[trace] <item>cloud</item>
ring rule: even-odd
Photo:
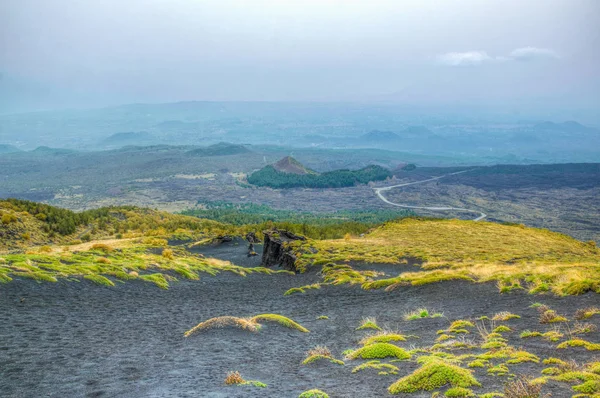
[[[438,61],[443,64],[451,66],[472,65],[477,65],[494,60],[486,52],[482,51],[469,51],[467,52],[452,52],[440,55],[438,58]]]
[[[490,56],[487,52],[483,51],[451,52],[439,55],[436,60],[443,65],[452,66],[475,66],[490,63],[501,63],[513,61],[527,61],[537,59],[551,59],[560,58],[554,50],[542,48],[530,47],[518,48],[510,52],[509,56]]]
[[[531,47],[524,47],[513,50],[510,54],[510,58],[517,60],[528,60],[544,58],[558,58],[558,54],[554,51],[550,49]]]

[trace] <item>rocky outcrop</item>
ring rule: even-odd
[[[254,232],[248,232],[246,235],[246,239],[249,243],[253,244],[256,243],[260,243],[260,241],[259,239]]]
[[[213,239],[213,243],[215,244],[219,244],[231,242],[233,241],[233,237],[228,235],[219,235]]]
[[[295,272],[297,271],[295,263],[296,263],[296,257],[286,243],[297,240],[305,240],[306,238],[288,231],[275,229],[264,231],[264,244],[261,264],[266,267],[271,267],[277,265],[284,269]]]

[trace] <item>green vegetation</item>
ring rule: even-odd
[[[328,394],[320,390],[316,389],[310,389],[312,390],[308,390],[301,393],[298,398],[329,398]]]
[[[297,293],[305,293],[306,290],[315,289],[320,289],[321,285],[322,284],[316,283],[315,284],[307,285],[300,287],[291,288],[287,290],[284,294],[284,296],[286,296]]]
[[[347,210],[330,213],[313,213],[274,209],[268,206],[250,203],[236,204],[225,202],[198,202],[199,209],[185,210],[181,214],[240,226],[243,231],[263,231],[274,227],[291,231],[295,233],[316,239],[328,239],[341,238],[346,234],[357,236],[364,233],[382,223],[391,220],[407,217],[415,214],[408,210],[357,210],[351,211]]]
[[[382,328],[378,326],[375,318],[368,317],[363,319],[360,326],[355,329],[358,330],[363,330],[367,329],[382,330]]]
[[[568,347],[584,347],[586,350],[591,351],[600,351],[600,344],[594,343],[592,343],[586,340],[580,339],[571,339],[561,343],[556,347],[559,349],[564,349]]]
[[[382,363],[378,360],[371,360],[355,367],[351,372],[354,373],[367,369],[372,369],[377,370],[379,375],[396,375],[399,369],[399,368],[393,365],[386,363]]]
[[[33,245],[65,244],[86,242],[93,240],[117,237],[131,237],[152,236],[168,238],[175,233],[184,234],[190,239],[205,235],[218,235],[236,232],[237,228],[210,220],[203,220],[193,217],[178,215],[130,206],[107,207],[81,212],[75,212],[40,203],[14,199],[0,200],[0,220],[11,220],[8,224],[2,223],[0,225],[5,226],[8,238],[0,240],[0,248],[22,249],[29,248]]]
[[[541,306],[537,308],[540,315],[539,320],[541,324],[545,324],[562,322],[566,322],[568,321],[566,317],[557,314],[556,311],[550,309],[546,306]]]
[[[174,248],[171,255],[167,257],[155,253],[157,246],[144,243],[146,238],[112,241],[118,250],[104,243],[91,243],[68,247],[66,251],[53,248],[51,252],[28,252],[24,254],[5,254],[0,265],[0,281],[7,282],[16,277],[55,282],[60,279],[84,278],[105,286],[114,286],[114,280],[126,281],[135,279],[156,284],[159,288],[168,289],[170,281],[177,281],[173,274],[189,279],[199,279],[199,273],[215,275],[221,272],[231,272],[241,276],[259,272],[269,274],[283,272],[260,267],[248,268],[237,266],[225,261],[194,255],[180,248]]]
[[[451,387],[451,388],[447,390],[444,394],[445,396],[450,398],[467,397],[473,397],[475,396],[474,392],[470,389],[462,387]]]
[[[471,322],[467,320],[457,320],[452,322],[448,329],[444,330],[438,331],[438,334],[449,333],[461,334],[462,333],[467,334],[470,332],[466,329],[469,328],[473,328],[475,325]]]
[[[407,320],[414,320],[426,318],[438,318],[443,316],[443,314],[441,313],[430,313],[429,309],[423,308],[419,308],[404,315],[404,319]]]
[[[327,347],[321,346],[317,346],[307,352],[307,357],[303,360],[302,364],[305,365],[315,362],[319,360],[327,360],[332,363],[343,366],[344,362],[340,360],[334,358],[331,352]]]
[[[253,332],[257,332],[261,327],[260,321],[268,321],[278,323],[286,327],[298,330],[302,332],[309,332],[309,330],[292,320],[284,316],[276,314],[262,314],[247,318],[243,318],[231,316],[224,316],[212,318],[202,322],[184,333],[184,337],[188,337],[198,331],[209,330],[207,329],[228,327],[232,326]]]
[[[365,184],[371,181],[380,181],[393,176],[389,170],[377,165],[371,165],[356,171],[346,170],[337,170],[318,174],[312,173],[300,174],[288,173],[276,170],[273,166],[269,165],[255,172],[248,177],[248,183],[259,186],[267,186],[273,188],[292,188],[296,187],[313,188],[336,188],[353,186],[357,184]]]
[[[563,235],[545,230],[486,222],[480,223],[456,220],[404,219],[399,221],[389,222],[371,232],[361,239],[309,241],[296,244],[301,264],[323,264],[353,261],[372,263],[399,263],[408,258],[417,258],[423,261],[420,272],[405,272],[393,278],[374,280],[366,275],[362,285],[363,289],[394,288],[404,285],[418,285],[456,279],[480,282],[497,281],[502,287],[506,283],[524,285],[532,292],[541,292],[538,288],[541,283],[547,285],[549,290],[561,295],[583,293],[590,290],[600,292],[600,270],[596,265],[600,258],[600,252],[597,248]]]
[[[297,323],[291,319],[281,315],[277,314],[262,314],[254,316],[250,319],[255,322],[265,321],[278,323],[286,327],[298,330],[305,333],[309,333],[309,330]]]
[[[350,352],[347,356],[348,359],[355,359],[359,358],[366,359],[379,359],[393,357],[402,360],[408,359],[412,356],[407,351],[399,347],[389,343],[382,343],[376,343],[364,346],[354,351]]]
[[[578,320],[584,320],[590,318],[595,315],[600,314],[600,308],[596,307],[587,307],[589,308],[578,309],[575,314],[574,318]]]
[[[225,380],[225,385],[249,385],[257,387],[264,388],[268,386],[266,384],[259,381],[251,380],[245,380],[238,371],[234,371],[228,373]]]
[[[392,341],[406,341],[406,336],[398,333],[385,331],[381,331],[374,334],[364,337],[360,342],[363,346],[370,345],[376,343],[388,343]]]
[[[492,318],[493,321],[507,321],[511,319],[518,319],[521,317],[518,315],[514,314],[507,311],[496,313]]]
[[[476,386],[481,386],[475,378],[470,370],[465,369],[441,359],[433,357],[427,357],[423,362],[421,367],[412,373],[400,379],[390,386],[387,390],[392,394],[407,393],[411,393],[419,391],[429,391],[440,388],[446,385],[465,388]]]

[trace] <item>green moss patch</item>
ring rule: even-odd
[[[405,350],[399,347],[389,343],[375,343],[363,347],[356,350],[348,354],[348,358],[351,359],[361,358],[364,359],[378,359],[392,357],[403,360],[406,359],[410,359],[411,355]]]
[[[480,386],[480,384],[473,375],[471,371],[454,364],[445,361],[441,359],[430,359],[424,363],[421,367],[411,374],[400,379],[390,386],[387,390],[392,394],[407,393],[411,393],[419,391],[429,391],[440,388],[447,385],[465,388],[476,386]]]

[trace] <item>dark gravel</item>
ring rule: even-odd
[[[363,317],[374,316],[380,325],[421,337],[404,342],[403,347],[432,345],[438,329],[446,328],[451,320],[477,317],[509,310],[523,317],[506,323],[516,331],[507,334],[511,345],[523,347],[544,359],[549,356],[571,357],[582,363],[594,359],[594,354],[575,348],[557,351],[554,343],[547,343],[538,338],[523,340],[517,334],[526,329],[545,331],[553,327],[538,324],[536,310],[528,307],[534,301],[540,301],[570,318],[577,308],[600,304],[599,296],[594,294],[575,297],[530,296],[519,292],[500,295],[494,285],[451,282],[397,289],[391,292],[362,290],[355,286],[325,287],[302,295],[282,296],[287,289],[320,280],[315,271],[301,275],[251,275],[244,278],[229,273],[202,277],[200,281],[179,281],[166,292],[149,283],[130,282],[110,288],[83,282],[36,283],[30,280],[17,280],[0,286],[0,395],[4,397],[273,397],[297,397],[301,391],[318,387],[334,397],[365,397],[388,396],[387,387],[398,378],[417,368],[413,362],[399,363],[400,376],[380,376],[369,370],[352,374],[351,370],[360,361],[348,361],[344,367],[326,363],[300,366],[307,350],[317,345],[327,345],[339,359],[342,351],[353,347],[366,332],[355,330]],[[261,313],[277,313],[291,317],[310,329],[311,333],[302,333],[269,323],[257,334],[231,329],[212,330],[184,338],[183,333],[202,320],[221,315],[249,316]],[[264,389],[247,386],[224,386],[226,372],[238,369],[246,379],[261,380],[269,385]],[[222,258],[243,257],[246,247],[235,243],[208,248],[211,255]],[[444,318],[403,321],[403,314],[420,307],[443,312]],[[484,386],[478,392],[500,390],[506,379],[486,376],[485,369],[478,369],[475,374]],[[569,384],[551,383],[544,388],[556,397],[572,396]],[[544,366],[523,364],[510,367],[513,373],[539,375]],[[598,332],[585,336],[590,341],[599,342]],[[315,320],[320,315],[328,315],[330,320]],[[469,337],[479,339],[476,330]],[[429,393],[411,396],[431,397]],[[599,315],[591,321],[598,324]]]

